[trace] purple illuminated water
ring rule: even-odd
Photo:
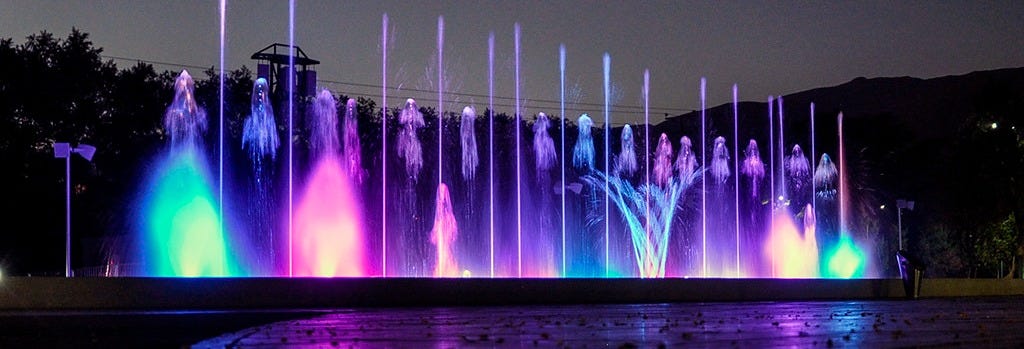
[[[630,125],[626,124],[623,128],[621,138],[621,148],[619,153],[615,159],[615,165],[613,173],[618,176],[631,177],[638,169],[634,140],[632,129]]]
[[[566,47],[559,46],[560,100],[558,122],[544,110],[526,113],[523,102],[532,103],[521,87],[521,27],[514,25],[513,72],[495,73],[495,36],[488,36],[488,111],[479,115],[473,106],[465,106],[460,117],[446,115],[444,80],[444,18],[437,18],[437,104],[424,108],[437,110],[436,138],[432,115],[429,132],[419,105],[411,98],[399,109],[387,105],[388,81],[389,22],[384,14],[381,34],[382,94],[381,115],[361,115],[355,99],[346,100],[340,111],[328,90],[315,99],[296,98],[290,88],[282,102],[289,116],[284,140],[278,131],[266,79],[254,82],[251,110],[245,121],[241,142],[252,168],[242,172],[249,184],[227,186],[248,189],[228,196],[240,204],[225,206],[223,194],[205,200],[221,202],[221,209],[189,211],[204,217],[199,226],[228,241],[223,267],[160,274],[265,275],[369,276],[616,277],[846,276],[845,271],[862,269],[855,234],[848,231],[847,194],[840,117],[839,168],[824,154],[815,153],[814,104],[807,129],[798,115],[784,119],[782,97],[768,99],[768,122],[739,114],[738,85],[733,85],[732,115],[706,112],[706,79],[700,79],[700,116],[652,137],[660,129],[650,121],[650,73],[644,70],[643,121],[615,126],[610,54],[603,55],[603,138],[595,148],[593,120],[586,114],[565,110]],[[203,152],[205,116],[188,93],[169,110],[166,124],[172,157],[188,158],[196,166],[196,194],[212,189],[202,164],[225,155]],[[495,110],[494,85],[505,77],[515,89],[514,110]],[[312,110],[305,128],[294,128],[294,110]],[[822,157],[815,169],[799,144],[807,130],[810,137],[810,158]],[[276,189],[285,178],[273,174],[288,162],[288,189]],[[487,157],[481,155],[477,137],[487,137]],[[276,155],[282,141],[288,142],[287,160]],[[487,171],[487,193],[474,179]],[[673,154],[672,137],[679,137],[678,155]],[[376,128],[381,137],[360,138]],[[290,23],[289,42],[294,43],[294,23]],[[444,135],[458,127],[458,139]],[[487,117],[487,125],[477,125],[477,117]],[[784,132],[798,135],[787,144]],[[769,146],[764,159],[758,144]],[[283,221],[287,192],[287,224]],[[294,86],[292,75],[281,78]],[[424,169],[424,161],[438,164]]]
[[[463,178],[467,180],[472,180],[475,178],[476,170],[479,164],[475,133],[475,128],[476,112],[474,108],[470,106],[466,106],[463,110],[460,125],[460,140],[462,157],[461,168]]]
[[[356,100],[351,98],[346,101],[343,125],[343,157],[348,175],[356,184],[361,184],[365,176],[365,171],[362,166],[361,153],[362,152],[359,135],[357,115]]]

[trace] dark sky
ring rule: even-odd
[[[427,74],[436,54],[437,16],[445,16],[445,66],[455,91],[467,94],[487,94],[487,35],[493,30],[497,43],[495,93],[507,97],[513,96],[513,23],[522,25],[522,95],[524,99],[558,100],[558,46],[564,43],[568,50],[567,83],[583,103],[599,103],[602,99],[601,58],[605,51],[612,56],[613,103],[638,107],[644,68],[651,69],[651,108],[672,108],[672,114],[699,107],[698,90],[700,76],[707,77],[709,106],[729,101],[731,85],[738,82],[741,100],[764,100],[767,96],[838,84],[857,77],[910,76],[926,78],[989,69],[1024,66],[1024,1],[535,1],[297,1],[295,40],[311,57],[323,62],[317,69],[321,80],[381,85],[380,47],[381,15],[389,14],[394,41],[389,54],[388,86],[429,89],[436,73]],[[0,36],[13,37],[18,44],[28,35],[45,29],[64,37],[73,26],[90,33],[105,55],[206,67],[218,65],[218,6],[216,1],[98,1],[0,0]],[[248,56],[268,44],[288,41],[288,1],[232,1],[227,4],[227,67],[255,66]],[[323,82],[323,86],[336,92],[377,98],[381,89]],[[399,106],[401,97],[414,96],[423,99],[420,105],[435,105],[435,95],[390,91],[390,106]],[[546,112],[557,115],[557,104],[531,101],[524,103],[525,113]],[[486,98],[460,95],[446,109],[474,103],[479,111],[486,107]],[[642,114],[614,113],[615,123],[641,121]],[[598,115],[601,107],[576,105]],[[116,61],[123,68],[132,62]],[[159,65],[157,69],[181,69]]]

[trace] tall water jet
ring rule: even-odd
[[[774,120],[774,101],[773,96],[768,96],[768,107],[769,137],[768,150],[769,148],[769,160],[768,164],[770,193],[769,202],[769,229],[774,229],[775,225],[776,192],[775,171],[775,162],[774,151],[775,147],[774,138],[775,133]],[[777,276],[776,262],[774,253],[771,256],[772,271],[771,276]]]
[[[550,122],[547,115],[542,112],[537,115],[533,128],[534,136],[533,143],[536,162],[535,165],[538,176],[542,172],[547,171],[552,168],[557,160],[557,155],[554,147],[554,143],[547,130],[550,126]]]
[[[701,264],[702,276],[708,276],[707,259],[707,184],[705,171],[701,171],[701,210],[702,214],[701,225],[701,254],[702,262]],[[706,120],[706,79],[702,77],[700,81],[701,123],[701,152],[702,156],[701,163],[701,168],[706,170],[707,166],[706,162],[707,158],[706,153],[707,143]]]
[[[174,85],[175,96],[164,116],[164,128],[170,136],[171,144],[167,154],[161,159],[147,187],[154,189],[146,196],[147,218],[145,225],[149,235],[144,240],[141,257],[149,275],[160,276],[227,276],[239,272],[227,252],[228,243],[211,192],[211,179],[202,145],[202,134],[207,126],[206,113],[197,105],[194,95],[194,82],[187,71],[182,71]]]
[[[815,144],[816,146],[815,131],[815,105],[812,101],[810,104],[810,133],[811,153],[809,157],[812,162],[816,157],[816,151]],[[811,184],[811,203],[813,209],[817,209],[816,194],[815,183],[812,177]]]
[[[440,183],[437,190],[434,224],[430,234],[430,241],[435,247],[435,264],[433,276],[438,277],[455,277],[459,276],[459,272],[458,265],[455,259],[454,247],[458,232],[457,222],[453,212],[452,203],[447,185]]]
[[[605,175],[609,173],[611,145],[610,137],[610,133],[612,126],[610,116],[610,55],[606,52],[603,57],[603,63],[604,109],[604,126],[605,132],[604,153],[605,157],[604,162],[605,167],[604,170]],[[606,277],[610,275],[610,259],[609,255],[610,239],[610,222],[609,218],[610,210],[610,189],[608,177],[606,177],[604,189],[605,189],[605,213],[604,217],[605,227],[604,243],[605,247],[604,259],[605,273]]]
[[[225,38],[226,16],[226,0],[220,0],[218,8],[219,12],[219,84],[218,98],[219,100],[218,121],[219,122],[218,129],[219,136],[218,143],[219,147],[218,154],[218,197],[219,205],[218,214],[223,217],[225,212],[224,203],[225,199],[224,190],[224,127],[225,65]],[[220,223],[220,229],[224,231],[224,220],[222,219]]]
[[[367,276],[361,212],[352,181],[339,158],[338,122],[337,111],[334,98],[328,90],[321,90],[313,104],[313,112],[310,116],[311,144],[310,157],[313,165],[311,174],[307,181],[295,213],[292,261],[294,275],[327,277],[334,276]]]
[[[419,128],[425,127],[425,122],[422,114],[419,109],[415,100],[410,98],[406,102],[399,116],[399,122],[402,127],[399,131],[396,149],[398,153],[398,157],[404,159],[406,174],[411,182],[416,182],[423,164],[421,144],[417,135]]]
[[[385,12],[382,16],[382,31],[381,42],[382,64],[382,80],[381,125],[381,175],[382,179],[381,192],[381,223],[382,227],[381,250],[381,275],[387,277],[387,187],[387,124],[388,110],[387,87],[387,69],[388,21],[388,16]]]
[[[739,277],[742,269],[740,261],[740,223],[739,176],[740,169],[739,164],[739,145],[738,130],[739,126],[738,119],[738,85],[734,84],[732,90],[733,94],[733,114],[734,118],[733,122],[734,140],[734,168],[738,174],[734,178],[734,213],[735,235],[735,252],[737,271],[736,277]]]
[[[838,179],[839,229],[839,239],[835,246],[828,249],[827,256],[826,275],[830,277],[845,278],[858,277],[863,275],[865,267],[864,253],[854,242],[848,223],[848,195],[849,191],[847,179],[847,169],[845,159],[845,147],[843,127],[843,113],[839,113],[837,118],[838,124],[839,156]]]
[[[514,44],[515,66],[515,110],[514,115],[515,123],[516,171],[516,203],[517,249],[517,272],[519,277],[523,277],[522,246],[522,192],[521,188],[522,184],[521,159],[521,135],[520,130],[521,126],[520,91],[520,26],[518,22],[514,24]]]
[[[577,141],[573,149],[573,166],[580,169],[587,171],[593,170],[595,165],[595,149],[593,144],[592,133],[593,122],[587,114],[583,114],[577,119],[578,131]]]
[[[653,181],[656,185],[664,187],[668,184],[673,175],[672,156],[673,151],[671,142],[666,134],[662,133],[659,137],[658,142],[655,152],[655,158],[653,166]],[[692,169],[688,174],[680,171],[680,176],[686,176],[693,173]]]
[[[358,184],[362,183],[365,175],[365,171],[362,167],[361,156],[361,148],[358,127],[358,114],[356,100],[349,98],[346,103],[343,125],[343,157],[349,178],[353,180],[354,183]]]
[[[488,110],[489,134],[489,158],[488,163],[489,187],[489,258],[490,276],[494,278],[494,253],[495,249],[494,245],[495,239],[494,210],[495,205],[494,194],[494,120],[495,116],[494,107],[494,48],[495,44],[493,31],[488,36],[488,100],[489,106]]]
[[[256,271],[265,274],[273,274],[277,259],[278,248],[271,219],[275,211],[272,181],[274,177],[274,162],[279,144],[278,132],[273,110],[270,100],[268,83],[264,78],[257,78],[253,87],[250,115],[244,121],[242,140],[242,148],[248,152],[252,168],[252,179],[250,183],[250,198],[248,208],[248,219],[254,247]]]
[[[633,175],[637,171],[638,167],[636,156],[633,133],[630,125],[626,124],[623,129],[621,137],[621,148],[619,154],[615,160],[615,165],[613,174],[617,176],[624,176],[628,177]]]
[[[645,150],[644,154],[645,160],[644,164],[645,174],[644,178],[645,184],[651,186],[650,169],[651,164],[650,159],[650,130],[649,107],[649,83],[650,77],[648,69],[644,69],[644,82],[642,88],[642,95],[644,103],[644,142]],[[645,198],[647,211],[646,215],[649,220],[650,214],[650,193],[647,193]],[[650,236],[650,222],[646,223],[648,229],[646,233]]]
[[[560,113],[561,123],[560,127],[561,137],[560,144],[561,164],[560,183],[562,184],[561,193],[561,231],[562,235],[561,244],[562,248],[561,253],[561,276],[567,276],[566,239],[566,196],[565,189],[566,183],[565,170],[565,145],[566,141],[565,132],[566,126],[565,103],[565,77],[566,53],[564,43],[559,46],[560,96]]]
[[[294,169],[295,165],[294,156],[294,113],[295,107],[294,88],[289,88],[287,91],[288,128],[287,126],[288,151],[288,184],[287,188],[288,198],[288,265],[288,275],[293,277],[294,273],[293,265],[294,235]],[[289,26],[288,33],[289,47],[294,49],[295,45],[294,34],[295,20],[295,0],[289,0]],[[295,79],[294,68],[287,70],[293,72],[288,75],[286,80],[289,86],[295,87]],[[294,59],[295,55],[290,52],[288,60],[288,67],[294,67]]]
[[[444,107],[444,100],[443,96],[444,90],[444,66],[443,62],[444,34],[444,21],[443,16],[439,16],[437,23],[437,60],[438,64],[437,68],[438,94],[438,140],[437,144],[438,148],[438,185],[443,184],[443,129],[445,116]]]
[[[474,108],[470,106],[466,106],[463,110],[460,125],[460,139],[462,154],[462,165],[461,170],[464,179],[468,181],[475,179],[476,168],[479,162],[475,134],[475,128],[476,112]]]

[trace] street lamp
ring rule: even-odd
[[[902,199],[897,199],[898,219],[898,224],[899,246],[899,250],[903,250],[902,241],[902,224],[901,220],[902,214],[902,209],[907,209],[912,211],[914,210],[915,202]]]
[[[71,189],[70,181],[71,171],[71,153],[76,153],[83,157],[87,161],[91,161],[96,151],[96,147],[85,144],[80,144],[75,147],[71,147],[70,143],[54,143],[54,154],[55,158],[62,158],[66,159],[66,231],[65,272],[65,277],[72,277],[71,264]]]

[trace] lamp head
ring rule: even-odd
[[[80,144],[74,148],[74,152],[79,154],[88,161],[92,162],[91,161],[96,151],[96,147],[86,144]]]
[[[54,150],[54,154],[55,158],[67,158],[70,154],[71,148],[69,143],[53,143]]]
[[[901,209],[903,209],[914,210],[915,202],[913,201],[901,199],[897,200],[897,207]]]

